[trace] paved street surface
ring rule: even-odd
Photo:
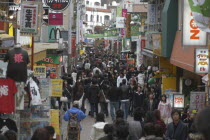
[[[80,140],[89,140],[90,133],[92,126],[95,122],[95,119],[87,115],[88,111],[89,113],[89,107],[88,109],[87,107],[86,113],[87,117],[81,122],[81,124],[83,128],[82,133],[81,131],[81,136]],[[62,118],[62,123],[61,134],[63,134],[63,138],[60,139],[65,140],[66,140],[67,125],[67,121],[66,123]],[[111,117],[109,116],[110,117],[106,117],[105,120],[107,122],[112,123]],[[133,119],[129,116],[128,121]],[[99,112],[100,110],[100,104],[99,106]],[[88,105],[86,106],[88,107]],[[62,113],[64,113],[63,111]]]

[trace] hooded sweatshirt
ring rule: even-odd
[[[108,123],[102,122],[96,122],[92,127],[90,134],[90,140],[98,140],[100,138],[105,136],[104,130],[103,132],[104,126]]]

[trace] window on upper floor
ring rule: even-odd
[[[88,21],[88,15],[86,13],[85,18],[85,20]]]
[[[94,5],[95,6],[100,6],[100,3],[99,2],[95,2]]]
[[[89,5],[89,1],[86,1],[86,5]]]
[[[102,16],[100,16],[100,21],[102,24]]]
[[[97,22],[99,22],[99,15],[97,15]]]
[[[104,16],[104,20],[110,20],[110,16],[106,15]]]
[[[93,19],[93,15],[91,15],[91,18],[90,20],[92,23]]]

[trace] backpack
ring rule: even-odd
[[[77,116],[78,114],[77,113],[75,114],[70,113],[70,119],[68,125],[68,133],[71,135],[78,135],[78,134],[80,131],[80,125],[78,121]]]

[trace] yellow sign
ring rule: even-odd
[[[52,86],[52,96],[55,97],[61,97],[62,96],[63,84],[63,80],[61,79],[53,79],[51,80]]]
[[[80,55],[84,54],[84,50],[80,50]]]
[[[54,127],[56,134],[56,135],[60,135],[60,131],[59,116],[59,110],[50,110],[50,125]]]
[[[41,77],[46,78],[46,66],[34,66],[34,71],[33,75],[36,77]]]
[[[152,34],[153,49],[153,52],[155,55],[162,56],[162,35],[158,33],[156,34]]]

